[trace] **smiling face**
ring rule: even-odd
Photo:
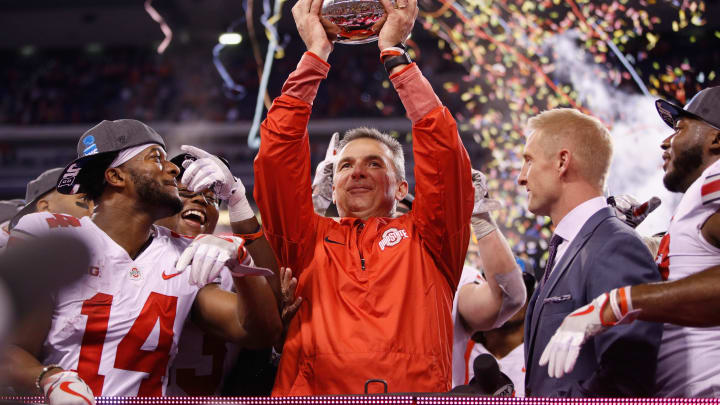
[[[148,147],[120,167],[129,174],[129,191],[133,192],[140,206],[144,206],[157,213],[160,218],[176,214],[182,210],[183,205],[179,198],[177,184],[175,178],[179,172],[178,167],[168,160],[164,149],[158,145],[153,145]]]
[[[685,192],[688,188],[715,159],[710,159],[711,155],[709,149],[718,131],[700,120],[688,118],[681,118],[675,124],[675,132],[668,137],[662,142],[661,147],[664,151],[663,156],[665,174],[663,180],[665,187],[671,192]]]
[[[367,138],[358,138],[349,142],[339,153],[333,178],[333,199],[337,206],[339,215],[343,217],[352,217],[366,219],[373,216],[390,217],[394,211],[396,202],[402,199],[407,193],[408,186],[406,181],[399,178],[393,164],[393,156],[390,148],[375,139]]]
[[[182,211],[173,216],[156,221],[156,224],[167,227],[173,231],[185,235],[192,236],[196,236],[202,233],[210,234],[213,233],[219,217],[219,200],[211,190],[206,190],[201,193],[192,193],[181,184],[179,186],[179,195],[183,205]]]
[[[559,195],[559,175],[557,168],[556,159],[553,158],[553,154],[547,152],[542,144],[542,134],[536,130],[529,137],[523,153],[523,158],[524,162],[519,176],[517,181],[519,185],[525,186],[528,194],[528,210],[537,215],[550,215],[552,207]]]

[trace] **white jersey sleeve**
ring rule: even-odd
[[[719,160],[707,168],[703,173],[701,177],[702,179],[702,184],[700,188],[700,197],[701,205],[708,208],[716,210],[720,208],[720,160]]]

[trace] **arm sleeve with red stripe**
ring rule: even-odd
[[[704,207],[709,207],[720,208],[720,161],[717,161],[705,170],[703,174],[703,183],[701,187],[700,194],[701,202]]]

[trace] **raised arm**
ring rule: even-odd
[[[471,224],[478,242],[479,254],[483,264],[483,270],[487,283],[478,284],[474,283],[464,285],[458,291],[458,311],[464,322],[472,331],[493,329],[499,327],[514,315],[524,304],[526,300],[526,290],[519,267],[505,238],[490,215],[490,211],[500,207],[500,202],[488,198],[487,185],[484,174],[474,169],[472,174],[475,191],[475,203],[471,219]]]
[[[413,63],[390,77],[399,95],[413,124],[413,149],[415,164],[415,199],[412,213],[416,217],[421,236],[426,240],[439,266],[453,285],[457,284],[464,260],[469,241],[469,230],[470,216],[473,208],[474,192],[471,179],[471,168],[469,158],[457,131],[456,124],[449,110],[442,105],[428,82],[423,76],[418,67]]]
[[[311,254],[319,216],[315,214],[312,201],[311,172],[309,141],[307,130],[312,105],[321,81],[326,78],[330,67],[326,61],[333,47],[319,15],[322,0],[299,0],[292,9],[298,31],[308,50],[301,59],[295,71],[291,73],[284,85],[280,96],[275,99],[261,128],[261,145],[255,161],[255,199],[258,205],[267,239],[275,252],[281,265],[291,267],[299,276]]]
[[[321,81],[326,77],[329,65],[308,51],[302,58],[297,68],[290,76],[283,87],[282,94],[275,100],[261,128],[261,146],[254,163],[255,177],[255,187],[254,194],[261,216],[266,237],[277,255],[280,265],[292,267],[296,273],[301,272],[305,264],[306,256],[311,250],[319,217],[314,212],[311,194],[311,171],[309,141],[307,126],[311,111],[311,105]]]
[[[400,98],[413,125],[413,151],[415,163],[415,197],[412,213],[416,218],[420,233],[451,285],[456,286],[460,276],[469,240],[469,221],[473,206],[474,191],[471,180],[469,158],[457,131],[456,123],[449,111],[442,104],[429,83],[415,63],[407,64],[391,64],[390,78]],[[412,30],[418,11],[417,0],[398,0],[394,8],[390,0],[381,0],[388,17],[379,33],[378,45],[387,69],[391,61],[401,57],[392,55],[403,50],[396,45],[404,43]]]

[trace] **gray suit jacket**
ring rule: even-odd
[[[598,295],[617,287],[660,281],[660,274],[650,253],[633,229],[617,218],[610,208],[604,208],[592,216],[583,226],[552,271],[547,282],[536,290],[529,303],[525,323],[526,395],[531,396],[569,396],[574,397],[597,396],[651,396],[653,388],[657,354],[662,332],[662,324],[637,321],[629,325],[617,326],[592,338],[583,345],[573,372],[558,379],[549,378],[546,366],[540,367],[538,363],[544,348],[567,314],[587,304]]]

